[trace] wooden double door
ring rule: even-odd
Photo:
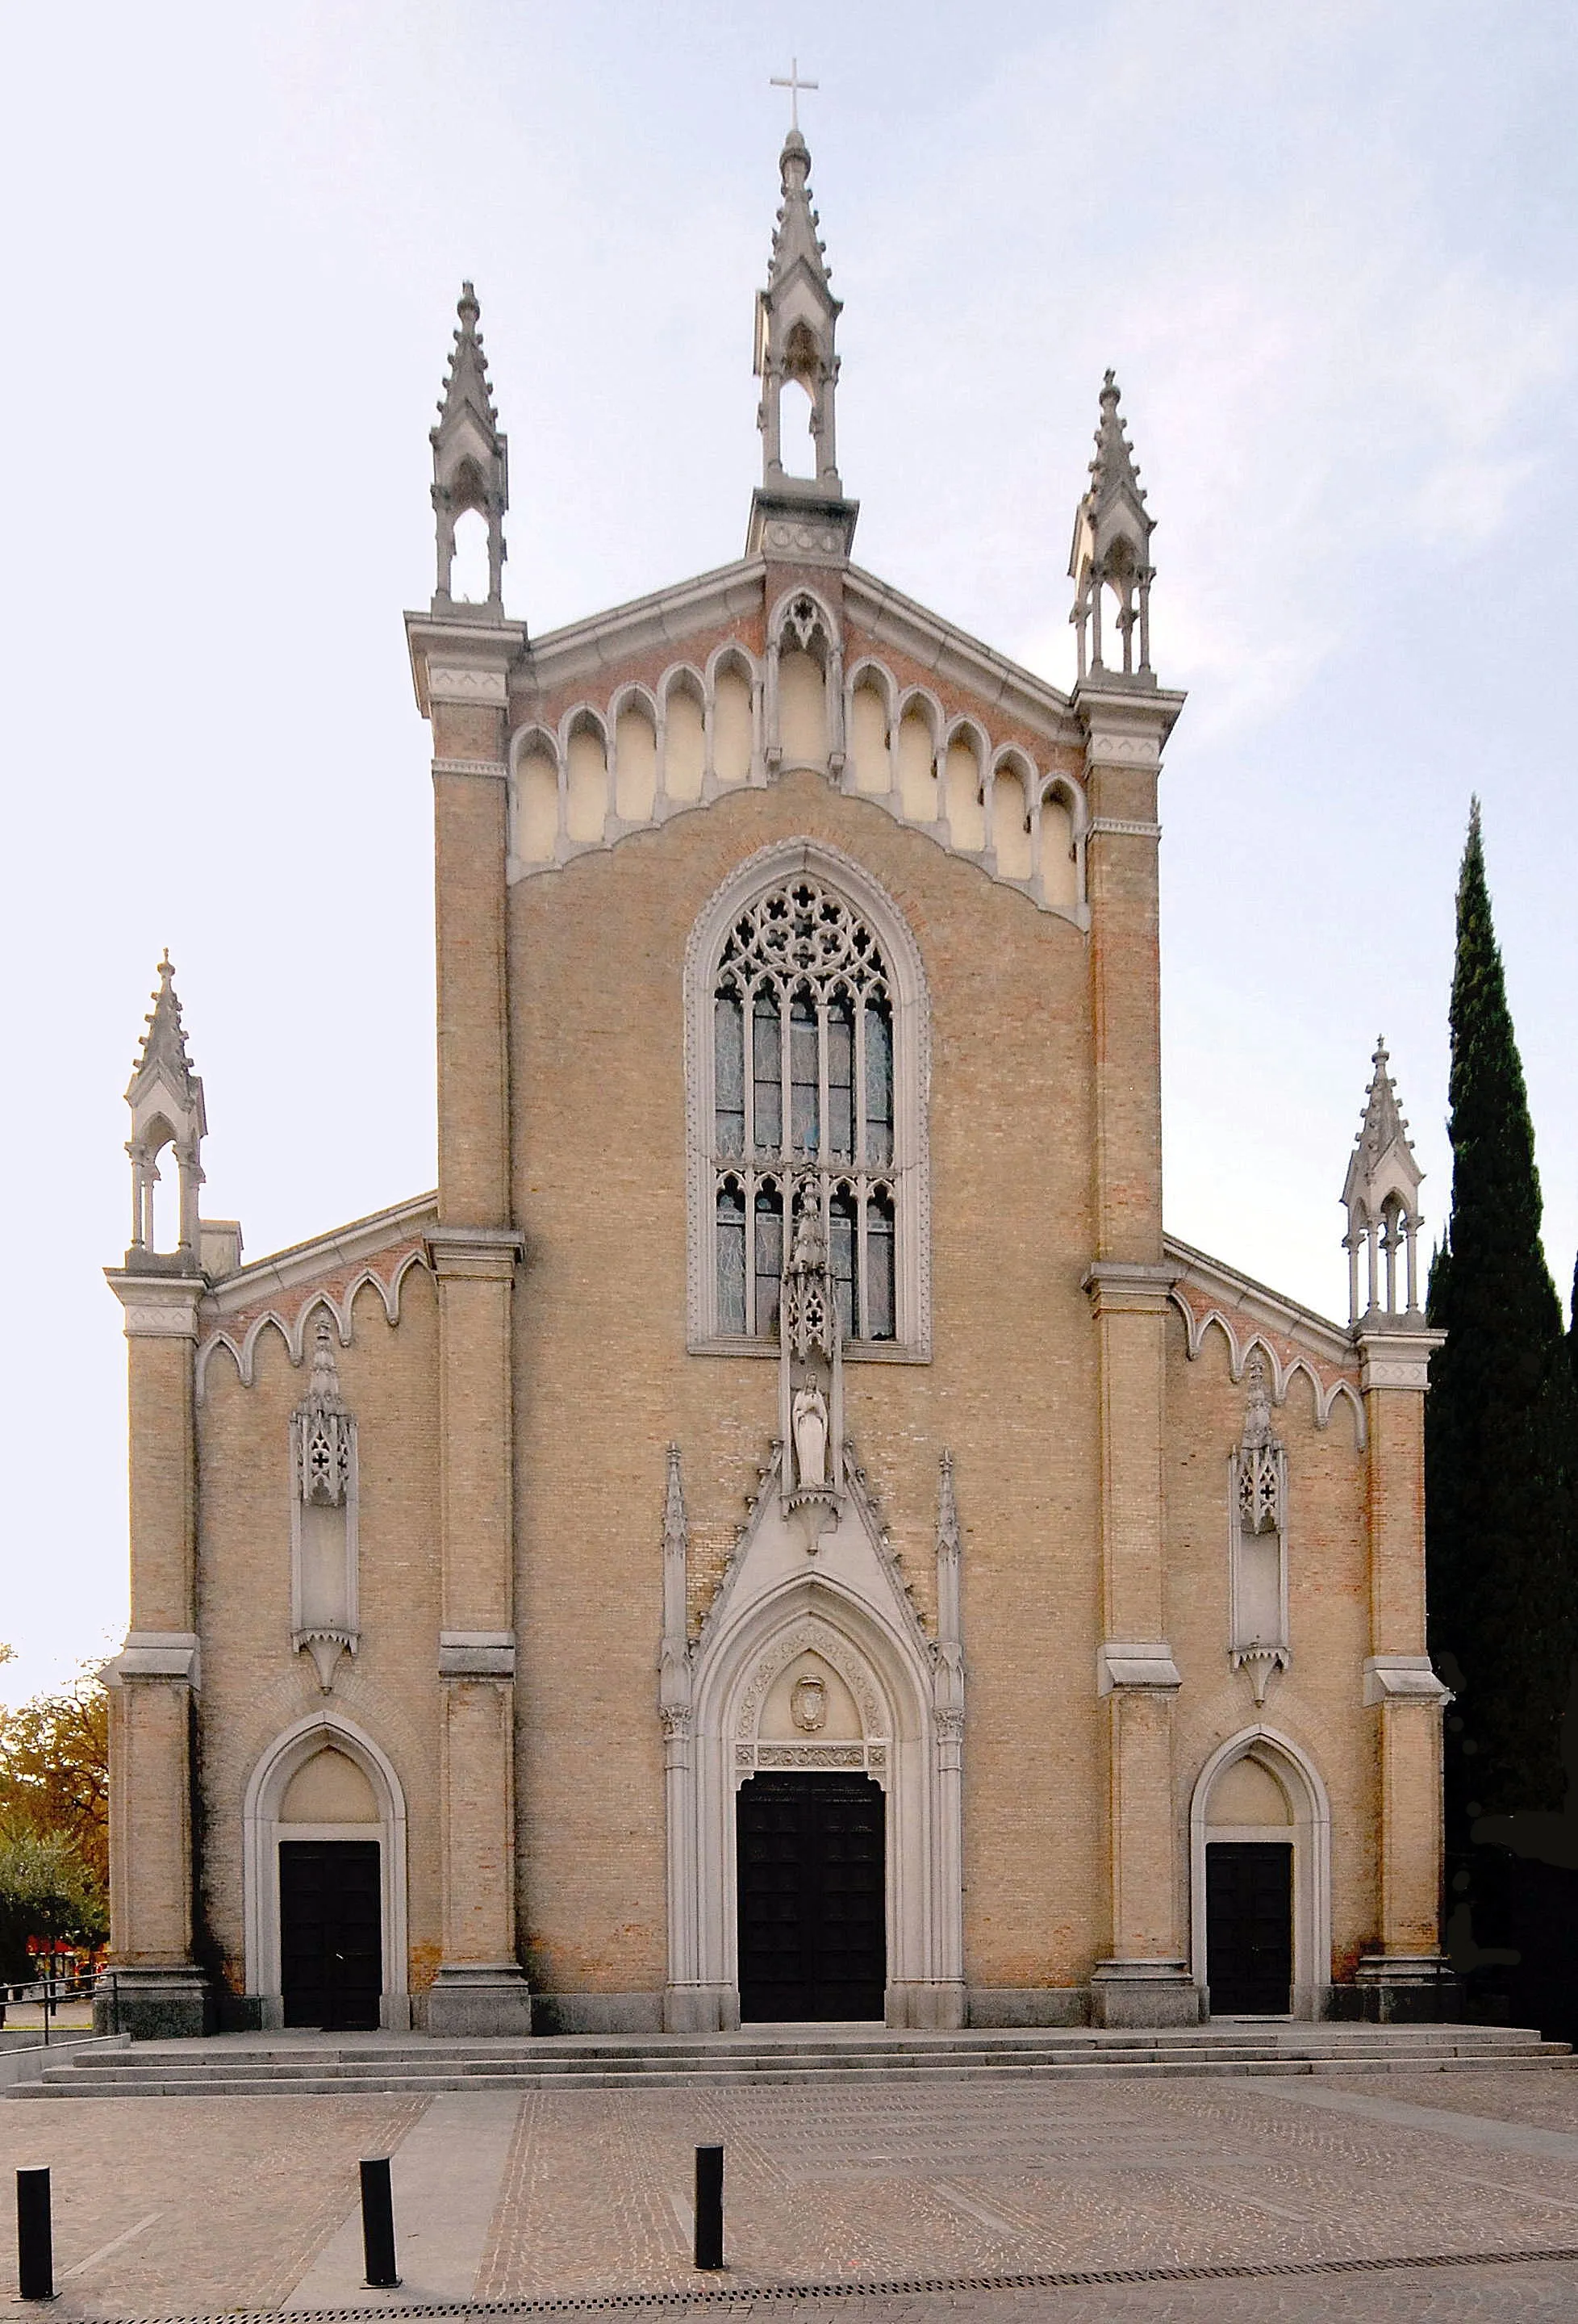
[[[281,1840],[279,1849],[281,1976],[284,2024],[349,2031],[378,2029],[382,1983],[381,1852],[379,1841]]]
[[[760,1773],[739,1786],[737,1809],[739,1973],[742,2021],[882,2020],[886,1977],[885,1911],[885,1799],[881,1786],[867,1775],[830,1772]]]

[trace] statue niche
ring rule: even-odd
[[[840,1325],[821,1215],[821,1189],[815,1173],[803,1175],[793,1191],[793,1222],[780,1293],[780,1412],[784,1511],[802,1512],[807,1553],[814,1555],[822,1533],[837,1521],[842,1485],[843,1413]]]

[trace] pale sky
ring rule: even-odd
[[[10,1516],[0,1576],[5,1696],[50,1683],[124,1628],[124,1347],[103,1275],[127,1237],[124,1088],[161,946],[170,945],[208,1108],[206,1213],[241,1217],[251,1259],[427,1187],[434,1180],[430,783],[399,618],[431,589],[430,426],[463,276],[473,277],[512,467],[508,607],[539,632],[738,557],[758,462],[749,331],[773,226],[790,52],[821,86],[802,106],[842,318],[839,447],[864,566],[1060,684],[1071,677],[1066,558],[1106,365],[1115,364],[1156,531],[1155,662],[1189,697],[1162,776],[1167,1217],[1173,1231],[1329,1314],[1346,1311],[1339,1194],[1380,1030],[1426,1167],[1427,1241],[1445,1217],[1446,1026],[1454,888],[1471,791],[1482,795],[1491,886],[1539,1140],[1549,1258],[1564,1297],[1578,1236],[1578,1108],[1570,1022],[1578,964],[1576,738],[1559,677],[1575,651],[1578,18],[1568,1],[845,0],[774,10],[746,0],[236,0],[14,12],[0,184],[12,229],[5,292],[10,780],[5,936],[10,1021],[35,1028],[5,1147],[12,1285],[3,1350]]]

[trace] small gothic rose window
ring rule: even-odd
[[[887,966],[874,934],[842,896],[803,873],[766,891],[737,917],[723,943],[713,991],[713,1095],[711,1148],[717,1205],[717,1330],[762,1338],[775,1333],[783,1248],[783,1188],[791,1173],[812,1167],[821,1178],[823,1222],[848,1340],[892,1340],[895,1334],[896,1108],[893,996]]]

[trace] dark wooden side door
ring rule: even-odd
[[[335,2030],[376,2030],[379,2024],[381,1976],[381,1848],[377,1841],[302,1840],[280,1842],[280,1894],[284,2024]]]
[[[742,2020],[882,2020],[885,1983],[885,1797],[880,1785],[864,1775],[760,1773],[739,1787],[737,1813],[739,1982]]]
[[[1285,2015],[1290,2010],[1292,1978],[1292,1850],[1291,1842],[1209,1842],[1206,1850],[1206,1934],[1209,2006],[1212,2015]]]

